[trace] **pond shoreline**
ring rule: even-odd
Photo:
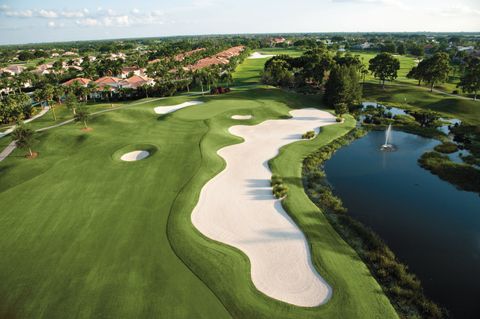
[[[417,277],[409,271],[407,266],[399,261],[393,252],[381,238],[371,229],[348,214],[341,200],[333,194],[333,187],[328,181],[322,165],[338,150],[369,133],[357,128],[346,135],[319,149],[313,153],[304,160],[302,172],[304,189],[308,196],[325,214],[330,223],[341,236],[359,255],[389,298],[392,304],[400,316],[407,316],[413,313],[421,317],[443,318],[447,317],[447,312],[435,303],[427,298]]]

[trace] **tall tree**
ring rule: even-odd
[[[418,80],[418,86],[420,86],[421,85],[422,77],[420,73],[421,69],[418,68],[418,66],[415,66],[409,71],[406,77],[410,79],[413,79]]]
[[[72,111],[73,115],[77,114],[76,113],[76,109],[78,108],[78,100],[76,96],[71,92],[70,92],[68,93],[67,93],[65,101],[66,107]]]
[[[78,109],[74,117],[74,120],[77,122],[82,122],[84,125],[84,129],[88,129],[87,122],[90,116],[90,114],[87,109],[86,107],[82,107]]]
[[[417,68],[418,76],[426,83],[430,85],[430,89],[432,92],[435,85],[446,81],[451,68],[450,63],[450,58],[448,54],[443,52],[435,54],[432,56],[421,61]]]
[[[31,148],[35,140],[35,131],[27,127],[22,123],[15,128],[11,135],[13,141],[14,140],[17,147],[21,149],[27,149],[29,152],[30,157],[33,157],[34,155]]]
[[[358,73],[354,66],[335,66],[330,73],[329,78],[325,86],[325,90],[324,99],[328,106],[336,108],[340,104],[344,104],[348,107],[360,101],[362,94],[362,89]]]
[[[470,93],[474,93],[474,101],[477,97],[477,93],[480,89],[480,57],[473,57],[466,60],[467,66],[465,72],[461,78],[458,87],[461,87],[464,92]]]
[[[379,79],[382,84],[382,88],[384,88],[386,80],[393,81],[398,77],[397,73],[400,68],[400,61],[392,55],[388,53],[380,53],[369,61],[369,69],[375,77]]]

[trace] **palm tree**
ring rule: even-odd
[[[87,107],[83,107],[79,108],[74,117],[74,120],[77,122],[83,122],[84,126],[84,129],[88,129],[87,122],[90,116],[90,114],[86,108]]]
[[[71,110],[72,110],[74,116],[75,116],[77,107],[78,107],[78,101],[76,96],[71,92],[69,92],[66,96],[66,100],[65,100],[67,108]]]
[[[45,86],[40,92],[41,99],[47,103],[47,106],[50,106],[50,102],[53,100],[54,92],[54,87],[50,84],[46,84]],[[57,120],[56,116],[55,109],[54,105],[52,103],[51,107],[54,120],[55,121]]]
[[[226,84],[228,88],[233,81],[233,78],[231,72],[225,71],[224,72],[221,77],[221,78]]]
[[[149,85],[145,84],[142,84],[139,88],[140,90],[144,92],[146,98],[150,97],[148,95]]]
[[[53,93],[54,99],[56,99],[59,105],[60,104],[63,102],[61,100],[65,93],[64,87],[60,86],[62,85],[56,85],[53,89]]]
[[[88,87],[90,90],[94,100],[95,103],[96,101],[96,96],[98,89],[98,84],[96,82],[92,81],[88,83]]]
[[[35,140],[35,131],[31,129],[26,127],[22,122],[21,124],[17,126],[11,135],[13,140],[15,141],[15,144],[18,148],[23,149],[28,149],[30,157],[33,158],[34,155],[31,148]]]

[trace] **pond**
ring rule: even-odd
[[[385,135],[380,131],[374,131],[339,150],[325,165],[327,176],[337,195],[341,197],[350,214],[378,233],[395,253],[421,280],[428,296],[450,310],[453,318],[477,318],[480,313],[480,196],[474,193],[457,190],[455,187],[420,167],[417,163],[419,157],[439,143],[438,141],[398,131],[393,132],[392,141],[397,147],[397,152],[382,152],[378,149],[384,143]]]

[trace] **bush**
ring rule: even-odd
[[[455,95],[459,94],[459,91],[458,90],[454,90],[453,89],[452,94],[457,94]]]
[[[313,131],[309,131],[304,134],[302,136],[303,139],[313,139],[315,136],[315,132]]]
[[[210,94],[215,95],[223,94],[228,93],[231,91],[230,88],[219,87],[215,87],[211,89]]]
[[[284,198],[287,194],[288,190],[288,187],[282,184],[277,184],[273,186],[273,192],[274,196],[278,199]]]
[[[336,122],[338,123],[342,122],[343,118],[342,120],[342,117],[337,116],[336,118]]]
[[[446,154],[450,154],[455,152],[458,151],[458,147],[457,144],[450,142],[445,142],[443,143],[438,145],[434,147],[434,150],[438,152]]]

